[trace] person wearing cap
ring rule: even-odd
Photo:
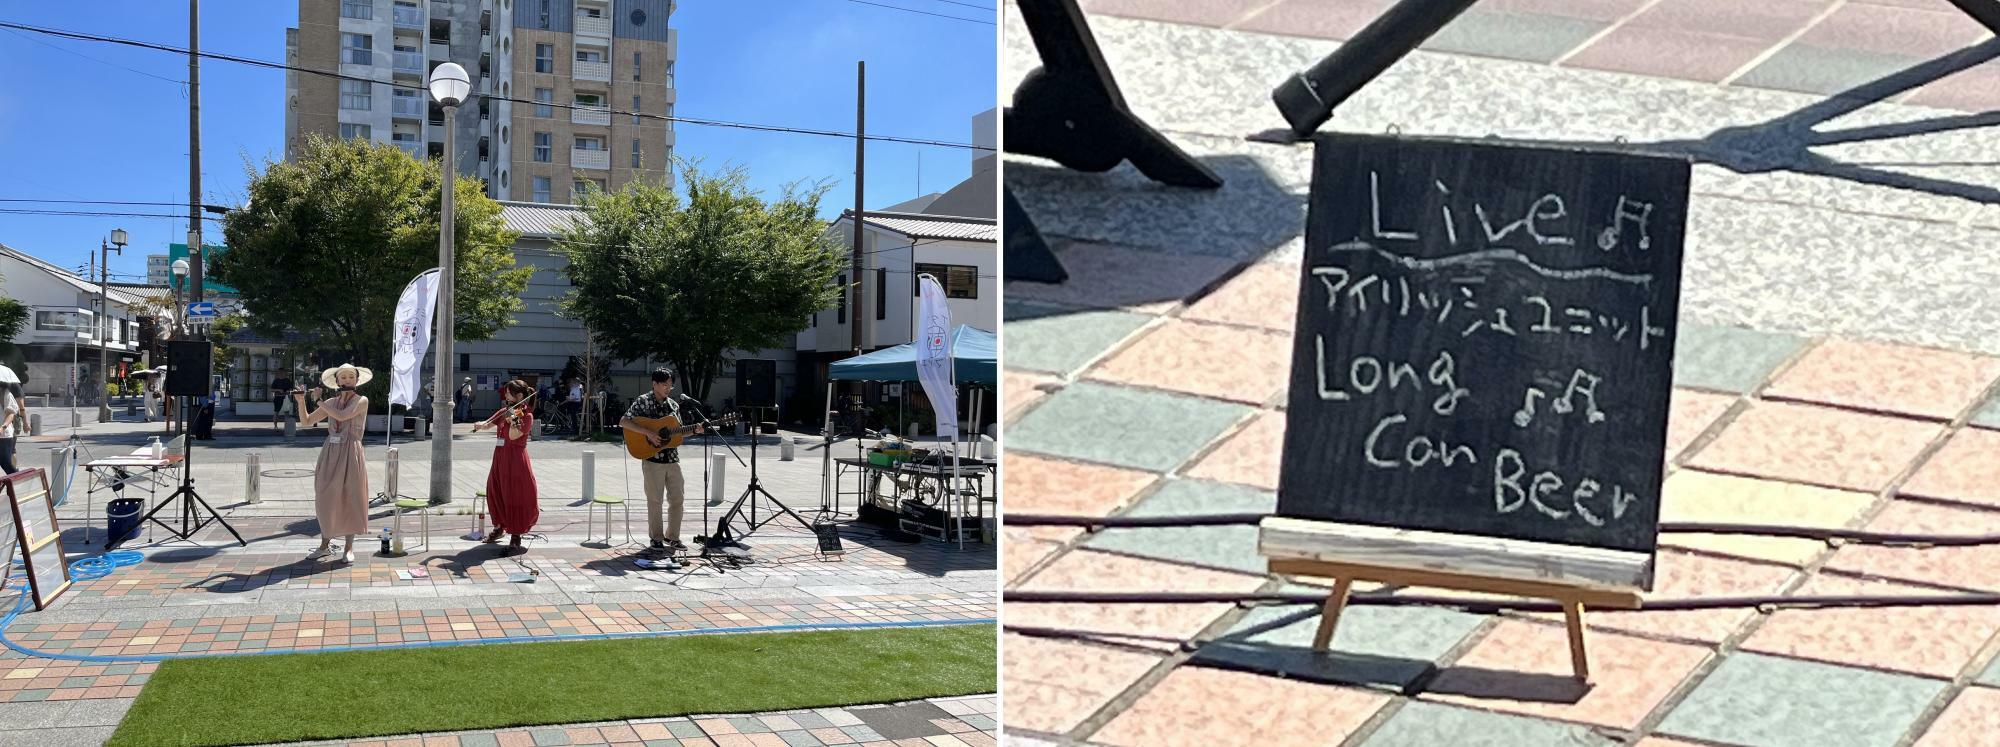
[[[320,400],[317,409],[308,410],[305,390],[295,389],[292,394],[299,411],[309,413],[300,420],[300,427],[308,427],[322,420],[328,420],[328,435],[317,462],[314,475],[315,505],[320,534],[320,545],[306,557],[313,559],[331,555],[330,538],[338,534],[345,538],[342,560],[351,564],[354,560],[355,536],[366,531],[369,499],[368,476],[363,451],[363,435],[369,400],[356,389],[372,380],[372,370],[348,364],[321,372],[321,384],[337,389],[337,394]]]
[[[475,392],[473,380],[470,376],[463,378],[462,382],[455,392],[454,415],[454,422],[466,422],[472,420],[472,402]]]

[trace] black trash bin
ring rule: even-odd
[[[144,506],[144,500],[137,498],[117,498],[108,502],[106,518],[107,538],[105,546],[107,550],[116,547],[123,542],[136,538],[140,529],[140,519]]]

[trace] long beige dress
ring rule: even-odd
[[[315,507],[322,537],[362,534],[367,532],[368,477],[363,456],[363,439],[366,416],[343,421],[349,417],[367,412],[368,398],[358,395],[346,406],[341,406],[339,396],[329,396],[319,406],[328,412],[328,436],[317,462],[315,477]]]

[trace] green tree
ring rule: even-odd
[[[803,327],[808,316],[832,305],[840,292],[833,280],[845,261],[840,248],[826,237],[826,223],[816,217],[826,188],[788,186],[779,198],[768,203],[747,186],[747,175],[739,168],[706,174],[690,162],[677,165],[688,195],[685,202],[669,187],[635,182],[614,193],[589,193],[584,200],[584,217],[564,230],[558,245],[569,255],[568,275],[576,289],[563,300],[563,313],[584,322],[608,356],[627,362],[648,357],[668,361],[680,374],[680,385],[692,396],[705,400],[727,350],[752,350],[776,346]]]
[[[25,383],[28,379],[29,373],[27,369],[24,352],[12,343],[12,339],[27,327],[30,316],[30,310],[27,306],[12,298],[0,297],[0,364],[8,367]]]
[[[318,335],[329,347],[347,352],[355,363],[379,372],[365,391],[380,408],[385,405],[395,305],[408,281],[436,265],[443,172],[438,161],[419,161],[390,145],[312,136],[294,162],[269,162],[249,173],[248,204],[224,218],[224,232],[229,250],[215,256],[208,265],[218,280],[239,289],[250,327],[273,336],[287,329]],[[516,268],[511,248],[518,235],[505,230],[498,203],[484,195],[479,180],[459,179],[455,191],[455,334],[460,341],[486,340],[511,323],[533,268]]]

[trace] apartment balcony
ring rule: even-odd
[[[393,24],[395,28],[404,29],[425,29],[425,14],[421,8],[396,6],[393,9]]]
[[[584,37],[608,40],[611,36],[611,22],[609,18],[604,16],[590,16],[579,14],[575,17],[574,28],[574,34],[578,37]]]
[[[418,52],[395,51],[393,55],[393,72],[397,75],[413,75],[421,78],[425,74],[423,54]]]
[[[570,164],[572,168],[592,169],[604,170],[610,168],[610,154],[608,150],[589,150],[572,148],[570,158]]]
[[[581,81],[610,82],[611,76],[611,67],[608,61],[574,61],[572,79]]]
[[[571,110],[571,120],[573,124],[608,126],[611,118],[608,108],[580,107]]]
[[[392,116],[396,118],[421,119],[427,114],[427,104],[425,99],[421,97],[392,97]]]
[[[406,152],[414,158],[420,160],[424,160],[427,156],[424,145],[421,141],[406,139],[400,139],[398,140],[393,140],[392,144]]]

